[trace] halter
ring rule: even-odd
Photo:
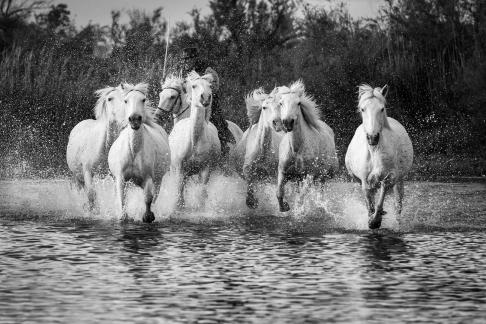
[[[135,91],[137,91],[141,93],[145,96],[146,96],[146,93],[141,90],[137,89],[131,89],[127,92],[126,92],[125,96],[127,96],[130,92]]]
[[[172,111],[176,105],[179,100],[181,101],[181,108],[182,106],[182,101],[181,90],[180,90],[177,88],[168,86],[162,88],[162,91],[168,89],[173,90],[177,92],[177,96],[172,106],[169,110],[163,109],[167,111]],[[180,111],[176,114],[173,114],[173,118],[175,119],[179,117],[186,111],[189,109],[190,105],[188,105],[188,106]]]

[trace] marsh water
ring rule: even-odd
[[[391,198],[385,204],[386,213],[382,229],[374,231],[367,230],[366,214],[357,184],[334,182],[318,188],[289,188],[291,211],[288,215],[279,214],[272,186],[263,186],[259,191],[260,207],[252,212],[244,204],[244,184],[238,179],[219,175],[210,180],[209,201],[204,206],[198,199],[200,188],[195,184],[190,185],[187,193],[189,205],[184,212],[173,211],[174,196],[163,189],[155,206],[156,222],[151,224],[140,223],[143,206],[141,192],[131,187],[128,197],[131,222],[120,224],[111,180],[98,181],[100,213],[90,214],[84,209],[84,195],[71,189],[67,179],[0,181],[0,322],[71,323],[115,322],[166,323],[190,322],[205,323],[223,322],[284,323],[343,322],[347,323],[444,322],[485,323],[486,316],[486,185],[479,183],[441,183],[409,182],[406,186],[405,208],[401,217],[394,216]]]

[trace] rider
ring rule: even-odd
[[[220,106],[219,94],[218,89],[213,90],[210,122],[214,124],[217,130],[221,145],[223,159],[227,157],[229,150],[228,142],[235,142],[235,140],[228,128],[228,124],[223,116],[222,110]],[[199,49],[196,47],[188,47],[183,49],[183,53],[180,67],[179,68],[183,76],[185,76],[193,70],[200,74],[206,74],[212,72],[214,73],[214,70],[207,66],[207,64],[203,61],[199,55]],[[204,71],[204,67],[207,67]]]

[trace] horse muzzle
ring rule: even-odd
[[[295,119],[286,119],[282,121],[284,131],[289,132],[293,131]]]
[[[140,127],[142,123],[142,116],[139,115],[129,116],[129,123],[131,128],[135,130],[138,130]]]
[[[171,113],[171,109],[166,107],[158,106],[157,108],[157,112],[161,111],[169,113],[170,111]]]
[[[281,121],[279,120],[273,120],[272,123],[272,125],[275,131],[278,132],[282,131],[283,130],[283,126]]]
[[[378,144],[380,136],[379,132],[378,134],[372,135],[367,134],[366,136],[367,138],[368,144],[372,146],[376,146]]]

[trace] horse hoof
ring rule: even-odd
[[[288,212],[290,209],[290,207],[288,203],[287,202],[283,202],[280,206],[280,212]]]
[[[248,208],[252,209],[256,209],[258,206],[258,200],[256,198],[252,197],[247,197],[246,202],[246,206],[247,204]]]
[[[386,214],[386,212],[382,210],[379,211],[375,213],[377,214],[372,217],[371,216],[368,223],[370,229],[377,229],[381,227],[382,220],[382,216]]]
[[[128,223],[129,219],[128,215],[127,213],[123,213],[121,219],[119,220],[123,223]]]
[[[381,219],[379,220],[378,221],[376,217],[374,218],[369,220],[368,224],[370,229],[377,229],[381,227]]]
[[[154,221],[155,219],[154,213],[150,211],[151,212],[146,212],[143,217],[143,222],[148,223],[150,223]]]

